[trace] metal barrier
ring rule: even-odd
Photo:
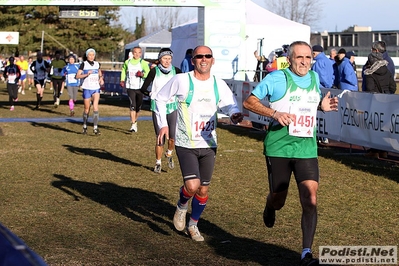
[[[118,96],[127,95],[125,89],[123,89],[120,85],[120,81],[121,71],[103,71],[104,79],[104,86],[102,92],[103,94],[111,96]]]
[[[120,83],[121,71],[103,71],[104,79],[104,85],[102,89],[101,88],[101,93],[106,96],[112,96],[110,97],[117,96],[122,98],[123,97],[127,97],[127,93],[126,88],[121,88]],[[151,99],[147,96],[143,96],[143,101],[148,101]]]

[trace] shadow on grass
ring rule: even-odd
[[[80,119],[76,120],[76,116],[75,118],[65,119],[70,123],[75,124],[80,126],[78,131],[68,129],[51,123],[39,122],[31,122],[31,125],[37,127],[41,127],[49,129],[62,131],[81,135],[82,133],[82,124],[83,126],[82,119]],[[122,133],[127,135],[131,135],[133,133],[129,132],[126,128],[113,127],[109,126],[101,125],[101,121],[100,119],[99,128],[100,130],[103,129]],[[87,124],[88,128],[92,128],[93,127],[93,123],[92,122],[88,122]],[[92,134],[93,135],[89,134],[86,136],[92,136],[99,137]]]
[[[152,171],[153,169],[131,161],[114,155],[111,153],[103,149],[82,148],[69,145],[62,145],[65,147],[71,152],[75,154],[88,155],[96,158],[108,160],[113,162],[120,163],[132,166],[139,167],[143,167],[148,169]]]
[[[137,188],[123,187],[110,182],[93,183],[82,181],[72,179],[63,175],[53,174],[57,180],[52,182],[52,186],[64,192],[74,198],[74,200],[79,201],[84,197],[106,206],[117,213],[121,214],[135,222],[144,223],[155,233],[171,236],[170,243],[160,243],[161,247],[166,244],[168,248],[180,248],[183,243],[180,237],[177,237],[183,233],[176,233],[172,221],[175,209],[175,205],[171,205],[163,195]],[[215,251],[215,255],[207,254],[207,260],[211,261],[213,260],[223,264],[220,260],[219,255],[229,260],[234,260],[244,264],[250,262],[258,263],[261,265],[294,265],[298,264],[300,255],[296,252],[277,246],[242,237],[237,237],[233,235],[207,220],[201,219],[200,224],[201,230],[206,237],[206,244]],[[158,236],[148,236],[147,231],[136,233],[142,235],[143,241],[141,241],[142,245],[148,245],[148,250],[154,251],[154,242],[145,240],[149,237],[156,238]],[[190,257],[197,257],[200,250],[185,251],[184,260],[190,261]],[[166,225],[170,230],[162,229],[162,225]],[[170,256],[179,256],[179,252]],[[172,260],[176,262],[177,257]],[[180,262],[184,265],[184,261]]]
[[[31,125],[35,127],[42,127],[48,129],[63,131],[65,132],[77,134],[81,134],[81,132],[74,131],[60,126],[55,124],[48,123],[36,122],[31,122]],[[74,121],[69,121],[72,123],[78,124],[78,123]]]
[[[370,174],[383,176],[388,179],[395,181],[399,183],[399,167],[397,158],[393,158],[386,160],[379,160],[366,158],[361,155],[365,152],[362,150],[360,155],[351,154],[349,148],[349,143],[348,148],[329,146],[323,147],[319,147],[318,151],[320,156],[327,158],[348,166],[356,170],[370,173]],[[267,131],[260,131],[250,128],[231,125],[223,123],[218,123],[218,127],[229,131],[230,132],[239,136],[246,136],[260,141],[260,145],[262,145],[266,132]]]
[[[330,159],[350,167],[352,169],[358,170],[363,172],[367,172],[374,175],[381,176],[399,183],[399,166],[397,160],[381,160],[369,158],[365,158],[362,153],[356,155],[350,153],[349,149],[345,148],[329,147],[325,148],[318,148],[319,156]]]
[[[262,145],[264,139],[266,134],[266,131],[259,130],[252,128],[245,127],[233,125],[234,124],[228,124],[220,122],[218,124],[218,128],[222,129],[227,130],[232,133],[239,136],[244,136],[252,138],[257,140],[261,142],[260,145]]]

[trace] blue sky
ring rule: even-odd
[[[399,30],[399,0],[324,0],[314,0],[315,3],[319,3],[321,11],[321,19],[316,27],[312,27],[312,31],[342,31],[353,25],[364,26],[371,26],[373,30]],[[122,12],[121,23],[124,25],[133,23],[134,26],[135,17],[140,14],[140,7],[133,8],[131,7],[120,8],[130,10],[127,12]],[[185,8],[185,13],[192,15],[196,15],[196,8]],[[251,0],[254,2],[264,7],[266,1],[271,1],[269,0]]]
[[[320,22],[320,28],[318,31],[328,30],[329,31],[341,31],[348,28],[350,26],[356,25],[361,26],[371,26],[372,30],[399,30],[399,17],[398,13],[399,9],[399,0],[382,0],[378,1],[372,0],[335,0],[331,1],[325,0],[323,11],[323,18]]]

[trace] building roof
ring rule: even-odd
[[[143,48],[150,47],[157,47],[155,48],[164,47],[170,47],[171,41],[172,41],[172,37],[171,32],[165,29],[158,31],[143,37],[132,42],[126,45],[125,44],[125,49],[131,49],[134,47],[138,46]]]

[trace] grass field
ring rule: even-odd
[[[172,221],[179,188],[182,183],[178,162],[174,170],[168,170],[164,160],[162,174],[153,174],[155,137],[151,120],[139,121],[139,131],[133,134],[126,132],[130,125],[128,121],[104,121],[105,117],[128,116],[127,101],[107,100],[100,103],[100,122],[101,136],[93,136],[90,126],[88,137],[81,134],[81,123],[77,120],[62,122],[33,121],[29,122],[0,122],[0,159],[1,163],[0,184],[0,198],[1,222],[21,238],[50,265],[298,265],[301,249],[300,208],[296,186],[292,180],[286,205],[277,215],[275,227],[270,229],[263,225],[262,216],[268,185],[262,147],[263,132],[222,124],[218,128],[219,144],[216,164],[207,207],[198,225],[206,241],[198,244],[175,230]],[[318,257],[318,247],[324,245],[399,245],[399,167],[395,162],[369,159],[329,147],[320,147],[319,154],[321,178],[318,199],[319,220],[313,248]],[[9,111],[8,98],[4,85],[0,83],[0,118],[59,118],[68,116],[67,95],[62,96],[60,108],[53,109],[51,91],[46,90],[43,108],[39,111],[31,111],[35,104],[35,94],[33,90],[21,95],[14,111]],[[76,109],[77,118],[82,112],[81,100]],[[145,109],[141,116],[150,116]]]

